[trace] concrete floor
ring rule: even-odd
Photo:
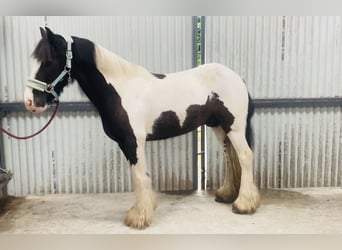
[[[261,234],[305,233],[342,233],[342,188],[325,188],[319,189],[261,190],[262,203],[258,211],[253,215],[239,215],[231,213],[231,205],[215,203],[213,194],[204,192],[194,192],[190,194],[158,194],[159,205],[155,213],[153,223],[149,228],[140,231],[129,228],[123,224],[123,220],[134,199],[134,193],[83,195],[60,195],[30,196],[23,198],[11,198],[0,216],[0,234],[34,233],[45,234],[142,234]]]

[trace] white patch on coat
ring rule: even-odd
[[[206,64],[189,70],[168,74],[162,79],[155,78],[152,74],[142,67],[129,62],[116,55],[100,46],[96,46],[96,64],[98,69],[104,76],[107,82],[112,84],[122,99],[122,104],[127,112],[132,127],[137,136],[145,136],[151,133],[154,121],[165,111],[174,111],[179,119],[182,126],[186,118],[186,111],[189,106],[196,104],[201,105],[205,104],[208,96],[212,96],[212,92],[218,93],[220,99],[233,115],[235,117],[232,129],[246,126],[246,117],[248,109],[248,95],[246,87],[242,79],[234,72],[228,68],[220,64]]]
[[[241,168],[241,180],[239,194],[237,198],[233,204],[233,210],[235,210],[239,213],[254,213],[260,204],[260,194],[258,189],[255,185],[253,181],[253,153],[249,147],[245,138],[245,132],[242,128],[238,131],[231,131],[228,135],[238,156]]]
[[[38,107],[34,105],[34,101],[33,90],[31,87],[26,86],[24,93],[24,101],[26,109],[31,112],[35,112],[39,113],[44,111],[48,108],[48,104],[43,107]],[[32,71],[31,70],[30,78],[36,79],[35,78],[39,69],[42,63],[36,60],[35,60]]]
[[[154,211],[157,205],[155,195],[152,189],[151,177],[146,174],[146,168],[145,145],[145,139],[143,138],[137,141],[138,146],[137,151],[137,156],[139,160],[136,165],[132,166],[132,177],[134,185],[134,189],[136,196],[136,201],[133,206],[128,213],[125,219],[125,224],[134,228],[143,229],[151,224]]]

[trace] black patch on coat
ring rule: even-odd
[[[179,119],[174,111],[167,111],[162,113],[154,122],[152,129],[152,134],[148,134],[146,140],[159,140],[168,138],[184,134],[189,132],[204,124],[210,127],[214,127],[221,126],[227,134],[231,130],[231,126],[234,121],[234,117],[224,104],[219,98],[218,93],[212,93],[212,95],[208,97],[206,103],[203,105],[191,105],[187,108],[186,113],[186,118],[184,121],[183,126],[181,126]]]
[[[76,65],[73,65],[74,72],[73,72],[82,89],[97,109],[100,115],[105,133],[112,139],[116,141],[131,165],[135,165],[138,161],[137,156],[137,142],[136,137],[130,124],[128,114],[122,105],[121,98],[113,86],[106,82],[105,78],[97,68],[95,64],[95,47],[93,43],[86,39],[74,38],[74,43],[76,44],[75,57]]]
[[[152,73],[152,76],[153,74],[156,78],[160,79],[164,79],[166,76],[167,75],[156,73]]]
[[[153,133],[147,136],[147,140],[157,140],[164,139],[172,137],[179,135],[180,131],[182,130],[180,126],[180,122],[179,119],[174,111],[164,111],[166,112],[162,112],[160,116],[154,121],[153,128]]]

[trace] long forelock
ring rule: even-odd
[[[37,45],[32,54],[33,58],[40,62],[44,62],[51,61],[53,57],[52,52],[52,47],[46,38],[42,38]]]

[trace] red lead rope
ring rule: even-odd
[[[40,130],[33,134],[28,136],[18,136],[11,133],[6,130],[0,125],[0,129],[1,131],[9,136],[18,140],[24,140],[29,139],[39,134],[45,130],[49,125],[55,116],[57,112],[59,105],[59,101],[56,101],[56,106],[54,111],[51,117],[44,127],[40,129]]]

